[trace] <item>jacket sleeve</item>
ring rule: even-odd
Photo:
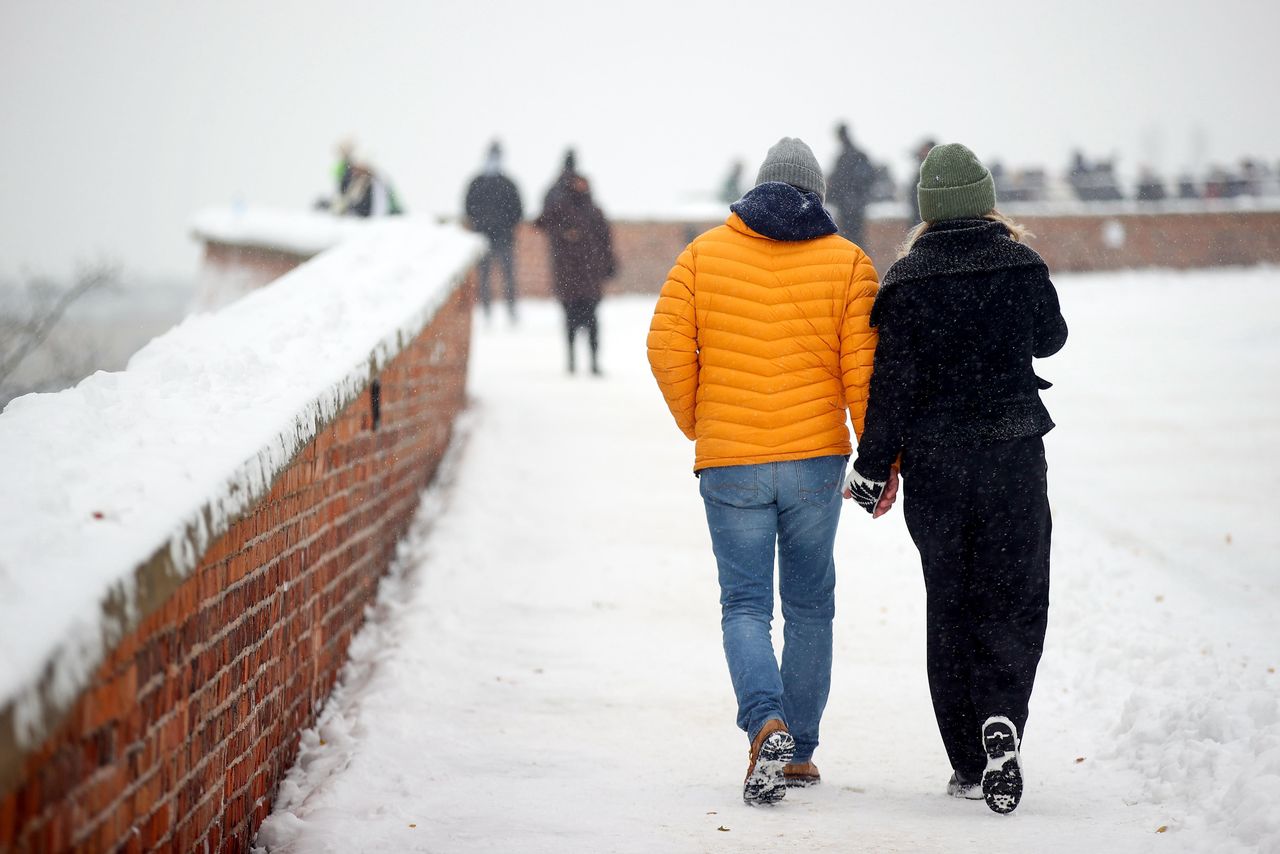
[[[602,211],[597,208],[595,226],[597,233],[598,254],[601,278],[606,280],[615,277],[617,270],[617,260],[613,246],[612,227]]]
[[[870,315],[878,290],[878,276],[869,258],[863,253],[855,265],[850,284],[840,331],[840,366],[846,401],[856,436],[862,437],[877,341],[877,332],[870,324]]]
[[[695,439],[695,408],[699,376],[698,338],[694,298],[694,257],[690,248],[686,248],[670,271],[656,305],[647,340],[648,359],[654,376],[678,427],[690,440]]]
[[[1064,345],[1068,336],[1068,329],[1061,312],[1055,288],[1046,272],[1039,278],[1033,311],[1034,321],[1034,334],[1033,355],[1037,358],[1045,358],[1058,352]]]
[[[465,195],[464,208],[465,216],[474,222],[477,214],[478,190],[477,184],[474,179],[469,185]]]
[[[524,212],[522,200],[518,189],[513,182],[509,181],[511,196],[513,203],[513,227],[524,219]]]
[[[889,303],[877,307],[879,339],[874,361],[865,431],[860,437],[855,469],[867,479],[886,482],[893,463],[904,446],[915,401],[916,370],[908,323]],[[885,297],[892,299],[892,294],[886,292]]]

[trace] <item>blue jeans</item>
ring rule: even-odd
[[[820,720],[828,697],[831,672],[835,574],[833,546],[841,508],[841,484],[846,457],[827,456],[802,460],[702,469],[700,486],[718,568],[721,593],[723,644],[738,705],[737,722],[751,741],[769,719],[783,720],[797,743],[794,762],[809,762],[817,746]],[[774,566],[775,548],[784,623],[782,665],[778,666],[771,639],[774,597]]]

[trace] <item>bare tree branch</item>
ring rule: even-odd
[[[26,357],[40,347],[71,305],[91,291],[111,285],[118,280],[119,272],[117,267],[102,262],[79,274],[74,285],[62,291],[48,278],[33,278],[27,285],[27,292],[32,297],[33,307],[27,318],[0,315],[0,333],[6,343],[5,352],[0,355],[0,383],[6,381]]]

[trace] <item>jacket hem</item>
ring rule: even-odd
[[[745,465],[755,465],[773,462],[782,462],[830,456],[850,456],[853,448],[849,443],[843,446],[831,446],[826,448],[787,453],[767,453],[742,457],[696,458],[693,470],[695,474],[709,468]]]

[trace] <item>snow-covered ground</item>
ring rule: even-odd
[[[602,306],[605,378],[566,377],[558,307],[527,302],[520,327],[476,325],[470,416],[448,471],[431,493],[339,687],[304,746],[257,843],[270,852],[657,852],[743,851],[1010,852],[1280,851],[1280,638],[1273,621],[1280,599],[1280,453],[1280,271],[1062,275],[1057,282],[1072,334],[1066,349],[1038,370],[1057,384],[1045,397],[1060,427],[1047,439],[1056,528],[1052,624],[1023,749],[1029,788],[1019,811],[1007,818],[942,794],[949,771],[931,713],[924,674],[924,585],[898,509],[878,522],[847,507],[837,545],[839,579],[835,679],[817,757],[825,781],[770,808],[747,808],[740,800],[746,753],[721,652],[715,572],[687,443],[672,424],[646,366],[643,347],[652,298],[619,299]]]

